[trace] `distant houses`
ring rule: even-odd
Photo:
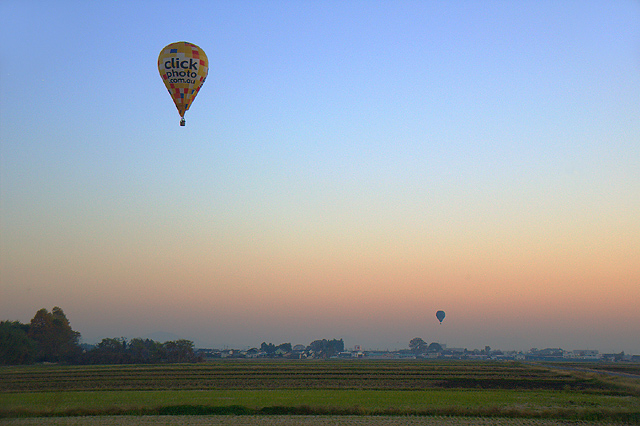
[[[536,361],[557,362],[561,361],[610,362],[618,362],[622,361],[639,362],[640,356],[621,353],[613,354],[603,354],[596,350],[564,350],[560,348],[531,349],[527,351],[512,351],[492,350],[488,346],[481,350],[469,350],[465,348],[447,348],[445,344],[440,344],[440,350],[421,353],[417,354],[406,349],[393,351],[385,350],[364,350],[357,346],[352,349],[346,349],[331,356],[332,359],[375,359],[384,360],[399,359],[452,360]],[[313,351],[310,346],[296,344],[290,351],[279,348],[270,353],[254,348],[244,350],[232,349],[217,350],[213,349],[199,349],[195,352],[205,360],[246,358],[251,359],[314,359],[326,357]]]

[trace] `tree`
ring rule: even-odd
[[[269,343],[263,342],[260,349],[267,354],[272,354],[276,351],[277,347],[272,343]]]
[[[194,345],[192,341],[184,339],[162,343],[156,342],[150,339],[135,338],[128,342],[126,338],[123,337],[119,338],[104,338],[96,347],[85,354],[85,362],[92,364],[128,364],[139,363],[139,364],[168,362],[169,363],[177,363],[196,362],[202,360],[194,353]]]
[[[45,308],[39,310],[31,321],[29,327],[28,336],[36,342],[36,361],[51,362],[73,363],[78,361],[81,353],[81,349],[79,345],[80,333],[73,331],[67,318],[62,309],[55,306],[50,314]]]
[[[284,354],[292,351],[292,347],[291,343],[282,343],[276,346],[272,343],[263,342],[261,345],[260,350],[265,353],[269,357],[280,357]]]
[[[409,344],[409,347],[412,352],[416,354],[420,354],[426,352],[428,347],[427,343],[421,338],[417,337],[411,340]]]
[[[291,343],[282,343],[276,347],[276,350],[280,349],[282,352],[287,353],[291,352],[292,351],[292,347]]]
[[[122,336],[121,338],[103,338],[94,349],[87,353],[88,362],[92,364],[122,364],[130,362],[130,358],[127,352],[127,340]]]
[[[181,363],[194,362],[198,361],[198,357],[194,354],[194,344],[192,341],[185,339],[181,339],[176,341],[170,341],[166,342],[162,345],[166,361],[170,363]]]
[[[314,352],[316,357],[329,358],[336,355],[340,352],[344,351],[344,343],[342,339],[338,340],[334,339],[330,341],[323,339],[321,340],[315,340],[309,345],[309,349]]]
[[[430,344],[429,343],[428,349],[427,347],[428,352],[442,352],[443,348],[442,347],[439,343],[434,342]]]
[[[343,339],[339,339],[339,340],[334,339],[330,341],[329,342],[329,347],[331,352],[332,352],[331,356],[332,356],[344,351],[344,343]]]
[[[128,344],[128,350],[131,362],[134,363],[159,363],[162,359],[162,352],[163,354],[162,344],[149,339],[133,338]]]
[[[17,321],[2,321],[0,324],[0,365],[7,365],[30,364],[35,360],[36,351],[35,342],[27,336],[29,325],[21,323]]]

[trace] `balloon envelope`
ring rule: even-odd
[[[441,310],[440,310],[436,312],[436,317],[442,324],[442,322],[445,317],[445,312]]]
[[[180,117],[184,118],[184,114],[190,107],[206,78],[208,74],[208,60],[206,55],[201,48],[193,44],[186,42],[178,42],[167,45],[160,53],[158,59],[158,69],[163,81],[173,100],[178,110]]]

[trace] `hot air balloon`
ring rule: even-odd
[[[440,310],[436,312],[436,318],[439,320],[440,324],[441,324],[445,317],[445,312],[441,310]]]
[[[206,55],[201,48],[193,44],[186,42],[177,42],[168,45],[161,50],[158,59],[158,68],[163,81],[171,96],[177,108],[181,118],[180,125],[184,126],[186,122],[184,118],[184,114],[190,107],[206,78],[208,73],[208,60]]]

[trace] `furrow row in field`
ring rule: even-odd
[[[17,383],[1,383],[0,388],[4,391],[33,391],[80,390],[171,389],[177,390],[186,389],[399,389],[476,389],[517,389],[580,390],[597,389],[599,385],[579,381],[557,380],[498,379],[476,380],[462,377],[456,380],[429,380],[410,378],[368,377],[355,377],[351,378],[326,376],[313,378],[305,377],[236,377],[199,379],[175,377],[115,378],[108,380],[89,380],[85,379],[49,381],[42,379]]]
[[[497,363],[490,365],[480,365],[456,364],[448,365],[425,363],[407,363],[383,364],[374,362],[276,363],[231,363],[215,363],[188,365],[153,365],[83,366],[48,368],[44,366],[0,369],[0,391],[48,390],[65,389],[85,390],[94,389],[195,389],[266,388],[270,389],[287,388],[422,389],[435,388],[478,388],[541,389],[590,388],[589,383],[576,381],[572,376],[543,369],[507,363]]]

